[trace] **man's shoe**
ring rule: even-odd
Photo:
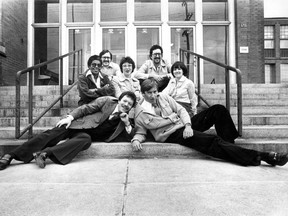
[[[45,159],[46,161],[47,156],[46,152],[35,152],[37,153],[33,153],[34,158],[36,163],[38,166],[39,167],[43,169],[44,167],[45,169],[46,164]]]
[[[286,153],[282,153],[270,152],[268,156],[268,159],[265,161],[269,164],[273,166],[277,166],[276,165],[280,166],[284,166],[288,161],[288,154]]]
[[[11,156],[10,158],[6,158],[5,155],[4,156],[0,158],[0,170],[3,170],[7,168],[10,164],[12,160]]]

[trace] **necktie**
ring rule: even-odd
[[[119,118],[120,116],[120,112],[116,112],[108,118],[110,119],[108,120],[113,120]]]
[[[153,104],[152,105],[154,109],[155,113],[155,114],[161,116],[161,109],[157,104],[157,103]]]

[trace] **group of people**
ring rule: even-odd
[[[186,66],[182,62],[176,61],[172,66],[163,59],[163,48],[158,45],[153,45],[150,49],[149,58],[135,73],[135,63],[131,57],[123,57],[119,66],[112,62],[112,53],[108,50],[104,50],[98,55],[91,56],[88,61],[88,68],[83,74],[79,75],[78,89],[80,98],[78,107],[57,123],[56,127],[39,134],[13,150],[4,154],[0,159],[0,170],[7,168],[13,159],[27,163],[35,159],[36,164],[41,168],[45,168],[47,157],[55,163],[64,165],[72,161],[79,152],[88,149],[93,141],[118,142],[131,142],[133,152],[143,150],[142,143],[146,141],[149,130],[152,139],[158,142],[175,143],[189,147],[210,156],[245,166],[259,166],[262,160],[273,166],[284,166],[288,161],[288,153],[264,152],[243,148],[234,144],[235,140],[239,135],[228,111],[224,106],[217,104],[197,113],[197,101],[194,83],[187,77],[188,71]],[[217,135],[203,133],[214,125]]]

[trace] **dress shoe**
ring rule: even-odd
[[[33,153],[33,154],[36,164],[39,166],[37,167],[44,168],[45,168],[46,164],[45,159],[46,161],[47,155],[47,153],[45,152],[37,152]]]
[[[267,163],[273,166],[277,166],[276,165],[280,166],[284,166],[288,161],[288,154],[286,153],[282,153],[270,152],[268,156],[267,160],[265,160]]]
[[[1,158],[0,159],[0,170],[4,170],[5,169],[9,166],[12,160],[11,156],[10,158],[5,157],[5,155]]]

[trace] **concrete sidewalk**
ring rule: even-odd
[[[272,167],[264,163],[258,167],[244,167],[213,159],[201,157],[189,158],[166,158],[159,159],[155,158],[145,159],[101,159],[77,157],[73,162],[65,166],[53,164],[49,160],[45,169],[38,168],[33,161],[29,164],[23,164],[14,161],[10,167],[0,172],[0,216],[26,215],[30,216],[34,215],[69,216],[79,215],[84,216],[111,216],[115,215],[136,216],[192,216],[235,216],[239,215],[252,216],[284,216],[288,215],[288,165],[281,167]]]

